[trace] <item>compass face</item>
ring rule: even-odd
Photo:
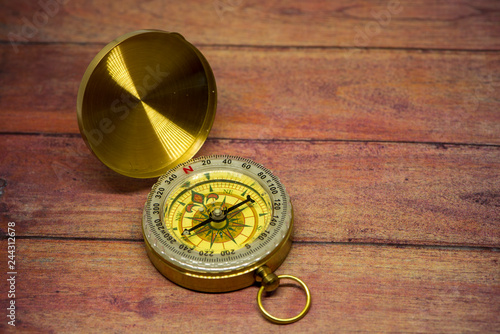
[[[195,174],[174,188],[165,204],[165,225],[170,234],[194,251],[198,251],[230,254],[237,250],[250,244],[259,236],[260,232],[266,230],[271,219],[272,207],[270,196],[259,183],[247,175],[231,170],[217,170]],[[251,200],[228,212],[229,209],[247,200],[249,195]],[[207,220],[211,221],[201,226],[194,228]]]
[[[211,273],[218,274],[246,270],[269,257],[289,238],[292,221],[292,209],[288,195],[279,180],[269,170],[250,160],[231,156],[211,156],[192,160],[175,168],[160,178],[153,188],[146,202],[143,219],[143,230],[146,244],[152,250],[149,254],[154,263],[158,260],[165,264],[194,274],[203,273]]]

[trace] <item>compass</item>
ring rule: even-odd
[[[198,49],[178,33],[155,30],[139,30],[122,35],[105,46],[90,63],[82,79],[77,98],[77,118],[82,137],[93,154],[109,168],[123,175],[138,178],[160,177],[150,192],[143,211],[142,230],[148,255],[156,268],[172,282],[189,289],[206,292],[225,292],[245,288],[257,282],[261,284],[257,297],[258,308],[268,320],[281,324],[296,322],[307,313],[312,302],[309,288],[298,277],[287,275],[278,276],[273,273],[285,259],[290,249],[293,226],[293,210],[289,196],[279,180],[270,170],[250,160],[234,156],[218,155],[187,160],[194,156],[206,139],[214,122],[217,100],[215,77],[207,60]],[[306,306],[297,316],[286,319],[278,318],[268,313],[262,305],[263,291],[271,292],[278,288],[281,279],[290,279],[299,283],[306,293]]]
[[[300,279],[289,275],[277,276],[273,273],[285,259],[290,249],[293,224],[293,209],[288,194],[278,178],[270,170],[248,159],[234,156],[217,155],[193,159],[172,169],[162,176],[152,188],[144,208],[142,226],[147,252],[153,264],[162,274],[175,283],[189,289],[206,292],[226,292],[248,287],[256,281],[262,283],[258,295],[258,306],[267,319],[277,323],[288,323],[296,321],[303,317],[309,309],[311,301],[309,289]],[[272,316],[262,306],[261,298],[263,291],[274,291],[279,285],[280,278],[292,279],[299,283],[307,294],[306,306],[300,314],[292,318],[283,319]]]

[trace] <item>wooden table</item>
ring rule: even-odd
[[[0,177],[8,182],[0,199],[1,247],[1,331],[10,330],[7,307],[15,301],[15,329],[27,332],[247,333],[254,332],[496,332],[500,324],[500,1],[481,1],[301,1],[219,0],[203,1],[97,1],[13,0],[3,2],[0,17]],[[81,77],[92,58],[105,44],[124,33],[145,27],[180,32],[203,52],[213,68],[219,91],[217,116],[208,140],[197,155],[234,154],[254,159],[273,170],[287,187],[295,208],[295,237],[291,253],[277,272],[300,276],[312,290],[313,305],[307,317],[294,324],[280,327],[265,321],[256,307],[257,286],[226,294],[205,294],[186,290],[166,280],[151,264],[145,252],[140,225],[143,205],[154,180],[134,180],[115,174],[93,157],[81,138],[76,121],[76,97]],[[266,306],[278,315],[289,316],[301,309],[306,297],[290,285],[266,301]],[[15,267],[9,269],[8,256],[8,232],[15,232]],[[12,286],[7,280],[13,270],[15,297],[8,296]]]

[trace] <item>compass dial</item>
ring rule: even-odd
[[[161,177],[153,187],[145,206],[143,218],[143,232],[147,250],[152,262],[166,277],[183,286],[202,291],[229,291],[252,284],[254,280],[253,271],[260,266],[266,265],[276,269],[284,259],[290,247],[290,239],[292,227],[292,208],[288,195],[277,177],[264,167],[250,160],[232,156],[211,156],[191,160],[177,167]]]
[[[165,207],[165,225],[169,232],[178,240],[194,251],[199,251],[231,254],[236,250],[252,243],[267,227],[271,219],[272,208],[270,196],[257,181],[244,174],[229,170],[215,170],[193,175],[173,189]],[[239,203],[243,204],[235,208]]]

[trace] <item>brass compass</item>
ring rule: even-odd
[[[252,285],[256,280],[262,284],[258,294],[259,308],[269,320],[279,323],[289,323],[301,319],[309,309],[311,299],[309,289],[299,278],[287,275],[283,277],[295,280],[304,288],[307,297],[305,309],[292,319],[281,319],[271,315],[262,307],[261,296],[264,290],[273,291],[278,287],[280,278],[272,272],[285,260],[290,249],[293,224],[293,211],[289,196],[278,178],[268,169],[250,160],[239,157],[221,155],[196,158],[178,166],[163,175],[153,187],[144,208],[142,227],[148,255],[158,270],[173,282],[190,289],[208,292],[221,292],[237,290]]]
[[[235,156],[217,155],[188,160],[197,152],[207,137],[215,117],[216,101],[216,88],[214,76],[208,63],[200,51],[178,34],[154,30],[141,30],[124,35],[109,44],[93,59],[84,75],[78,94],[77,107],[78,122],[83,139],[96,157],[113,170],[127,176],[141,178],[160,177],[149,194],[143,211],[142,228],[147,253],[155,267],[172,282],[189,289],[207,292],[227,292],[247,287],[257,282],[262,283],[257,298],[260,310],[268,320],[282,324],[294,322],[304,317],[312,304],[309,288],[298,278],[288,275],[277,276],[273,273],[285,259],[290,249],[293,226],[293,210],[289,196],[280,181],[270,170],[251,160]],[[263,291],[273,291],[279,286],[280,278],[295,280],[306,292],[306,305],[298,315],[287,319],[278,318],[268,313],[261,304]]]

